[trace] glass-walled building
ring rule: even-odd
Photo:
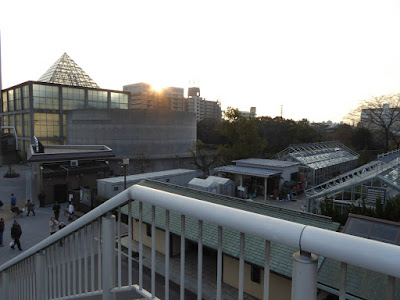
[[[33,81],[29,81],[2,91],[1,104],[0,108],[1,126],[7,126],[15,128],[16,134],[18,138],[18,149],[24,152],[33,141],[32,139],[35,135],[43,144],[50,145],[58,145],[66,144],[66,112],[70,110],[89,109],[129,109],[130,92],[118,91],[87,87],[81,87]],[[2,131],[13,133],[13,129],[5,129]]]

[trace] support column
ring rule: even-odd
[[[303,300],[301,299],[316,300],[317,298],[317,264],[318,260],[316,255],[306,252],[301,251],[293,254],[292,277],[292,294],[291,299],[294,300]]]
[[[111,293],[111,289],[115,287],[115,252],[114,254],[115,246],[115,216],[108,213],[107,216],[102,218],[102,282],[102,286],[103,290],[102,299],[105,300],[115,300],[115,293]]]
[[[2,296],[1,299],[10,299],[9,290],[9,284],[10,286],[9,277],[9,271],[6,270],[1,273],[1,286],[0,295]]]
[[[46,286],[45,280],[46,276],[46,264],[45,251],[41,251],[35,255],[35,262],[36,282],[36,289],[35,296],[36,294],[36,299],[47,299],[46,290],[45,286]]]
[[[267,178],[264,178],[264,200],[267,204],[267,198],[268,200],[267,195]]]

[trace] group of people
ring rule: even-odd
[[[22,234],[22,230],[20,224],[15,218],[20,215],[25,211],[20,209],[17,205],[17,200],[15,195],[11,194],[10,204],[11,208],[11,211],[15,213],[14,221],[11,230],[11,235],[12,241],[10,244],[11,249],[15,249],[15,245],[21,252],[22,250],[20,239]],[[50,235],[65,227],[64,222],[59,222],[59,218],[61,207],[57,201],[53,207],[54,217],[52,217],[49,223],[50,231]],[[25,205],[27,212],[27,217],[32,213],[35,217],[35,207],[33,203],[29,199]],[[5,220],[2,218],[0,218],[0,247],[3,247],[3,235],[5,228]],[[71,200],[68,206],[68,221],[72,221],[74,216],[74,207]]]

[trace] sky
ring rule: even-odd
[[[300,120],[304,118],[316,122],[328,121],[339,122],[364,99],[384,94],[400,92],[400,1],[339,0],[331,1],[318,0],[240,1],[207,0],[163,1],[100,1],[83,0],[55,1],[0,0],[0,19],[3,89],[30,80],[38,80],[63,53],[67,53],[101,88],[122,90],[123,85],[146,82],[157,88],[172,86],[182,87],[199,86],[203,97],[209,100],[220,100],[223,108],[231,107],[246,111],[255,105],[258,116],[282,116],[287,119]]]

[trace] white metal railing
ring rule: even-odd
[[[238,299],[244,299],[244,243],[246,235],[252,235],[265,240],[264,287],[264,299],[268,299],[269,284],[270,242],[276,243],[299,249],[293,256],[292,289],[292,299],[317,299],[317,260],[315,254],[341,261],[340,286],[340,299],[346,299],[346,277],[347,263],[388,275],[387,294],[389,299],[394,299],[394,278],[400,278],[400,248],[397,246],[304,225],[173,194],[137,185],[131,187],[85,215],[58,232],[0,267],[0,299],[75,299],[102,294],[102,299],[115,299],[115,293],[130,291],[148,299],[161,298],[169,299],[170,291],[169,249],[170,241],[167,237],[165,241],[165,291],[156,293],[155,207],[165,208],[166,212],[165,236],[169,237],[169,211],[181,214],[181,254],[185,254],[185,217],[190,216],[199,220],[197,291],[198,300],[202,298],[203,258],[203,246],[202,235],[203,221],[218,225],[217,284],[215,299],[222,299],[222,228],[229,228],[240,232],[240,241],[238,291]],[[131,213],[132,201],[139,201],[139,257],[137,261],[132,258],[133,241],[132,216],[128,216],[128,251],[126,259],[122,256],[121,241],[121,207],[128,204]],[[143,202],[152,205],[152,237],[150,282],[144,282],[143,248]],[[181,255],[179,298],[184,299],[185,283],[185,256]],[[138,272],[138,278],[134,283],[133,268]],[[117,220],[109,213],[117,211]],[[125,271],[122,264],[128,265]],[[138,265],[135,269],[132,262]]]

